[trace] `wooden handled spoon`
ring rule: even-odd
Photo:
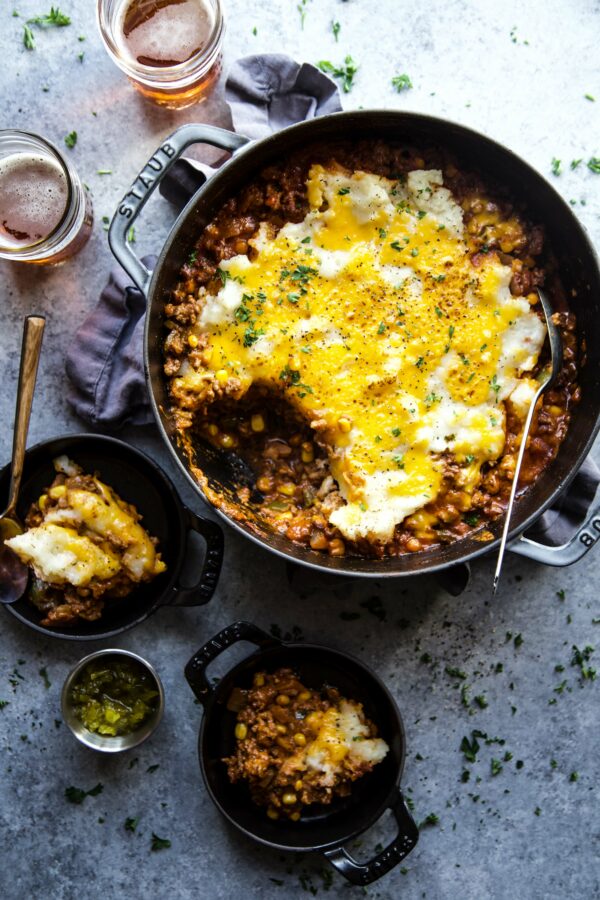
[[[14,425],[11,475],[8,504],[4,512],[0,517],[0,602],[5,604],[14,602],[22,596],[27,586],[29,572],[28,567],[3,543],[8,539],[22,533],[24,529],[16,511],[23,470],[30,416],[35,387],[45,322],[44,317],[33,315],[25,318],[22,346]]]

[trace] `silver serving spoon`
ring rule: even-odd
[[[28,429],[40,355],[45,319],[40,316],[29,316],[25,319],[23,336],[14,425],[10,488],[7,508],[0,517],[0,602],[6,604],[12,603],[19,599],[26,590],[29,574],[29,569],[3,542],[23,532],[23,526],[16,513],[16,509],[23,470]]]
[[[524,425],[509,500],[507,507],[492,589],[492,596],[497,592],[509,530],[512,511],[518,487],[518,481],[529,432],[536,405],[540,397],[556,379],[562,364],[562,342],[560,334],[552,318],[552,308],[546,294],[539,288],[538,293],[544,313],[550,347],[550,361],[538,377],[539,386],[531,402]]]

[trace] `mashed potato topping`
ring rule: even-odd
[[[504,403],[515,395],[514,411],[522,415],[535,391],[535,382],[525,374],[535,367],[546,329],[525,298],[510,294],[511,273],[494,252],[480,254],[475,265],[464,236],[462,209],[445,186],[440,170],[416,170],[397,180],[362,172],[312,165],[307,184],[309,211],[302,222],[285,224],[276,234],[265,222],[252,242],[251,258],[241,254],[221,263],[222,287],[215,296],[200,288],[204,306],[191,332],[210,336],[201,370],[183,362],[175,384],[200,393],[207,385],[241,398],[254,381],[278,387],[314,429],[329,452],[331,472],[346,503],[330,513],[329,520],[349,540],[389,541],[396,525],[434,499],[442,487],[443,454],[450,453],[465,467],[466,490],[476,487],[481,466],[502,456],[506,425]]]

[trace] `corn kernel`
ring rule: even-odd
[[[300,819],[301,815],[299,811],[296,811],[291,814],[289,818],[293,821],[297,821]]]
[[[306,744],[306,737],[300,732],[299,732],[294,735],[294,742],[299,746],[305,746]]]
[[[235,727],[235,735],[236,739],[240,740],[244,740],[247,735],[247,727],[245,723],[237,723]]]
[[[58,499],[66,495],[67,489],[63,483],[62,485],[57,485],[51,488],[48,492],[49,496],[53,499]]]
[[[281,724],[276,724],[276,729],[279,734],[286,734],[287,732],[287,728],[285,725]]]
[[[302,445],[301,456],[302,462],[307,463],[314,461],[314,452],[313,445],[309,442],[304,442]]]
[[[258,490],[264,493],[268,492],[271,489],[272,485],[271,479],[267,476],[263,476],[258,478],[256,484]]]
[[[198,346],[199,341],[198,336],[192,333],[190,335],[189,333],[187,340],[190,347],[195,348]]]
[[[340,430],[344,433],[350,432],[352,425],[352,420],[345,416],[341,416],[338,420],[338,426]]]
[[[219,369],[215,374],[216,379],[219,383],[224,384],[228,380],[229,376],[227,370],[223,369]]]
[[[277,703],[282,706],[286,706],[290,704],[290,698],[288,695],[284,694],[279,694],[276,699]]]
[[[282,797],[282,801],[284,805],[294,805],[297,800],[296,794],[289,792],[285,792]]]
[[[264,431],[265,427],[265,422],[263,416],[260,414],[256,414],[251,416],[251,425],[252,431],[256,432],[260,432]]]
[[[260,687],[264,686],[265,682],[265,676],[261,673],[257,673],[254,677],[253,682],[255,687]]]
[[[294,783],[294,788],[296,791],[300,791],[303,787],[303,780],[299,779]]]
[[[39,497],[38,504],[38,505],[41,511],[44,511],[47,505],[48,498],[47,494],[43,494]]]
[[[302,691],[298,696],[298,700],[301,701],[306,701],[310,699],[311,697],[311,692],[309,691]]]
[[[318,729],[320,722],[320,715],[316,712],[312,712],[307,716],[305,721],[308,726],[313,730]]]
[[[271,819],[276,821],[279,817],[279,813],[273,807],[269,807],[267,810],[267,816]]]
[[[228,434],[223,433],[219,438],[219,442],[223,448],[227,449],[231,449],[235,444],[235,440],[233,436]]]
[[[290,496],[290,497],[294,495],[296,491],[296,485],[290,482],[286,482],[278,486],[278,493],[279,493],[285,496]]]

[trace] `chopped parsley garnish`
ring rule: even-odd
[[[475,703],[482,709],[488,708],[489,703],[484,695],[477,695],[473,698]]]
[[[305,384],[300,381],[301,374],[299,371],[290,369],[290,368],[287,364],[284,369],[280,372],[279,379],[286,382],[286,386],[291,387],[298,388],[299,392],[298,397],[303,398],[307,393],[312,394],[314,390],[309,385]]]
[[[306,236],[308,237],[303,238],[300,243],[305,244],[307,244],[311,242],[311,238],[310,236]]]
[[[469,465],[473,463],[476,457],[472,454],[467,454],[465,458],[465,462]]]
[[[416,248],[411,249],[411,256],[414,257],[418,256],[419,252],[418,248],[414,247]]]
[[[445,671],[449,676],[458,678],[462,680],[466,679],[467,676],[465,672],[459,669],[454,667],[446,666]]]
[[[424,357],[419,357],[415,364],[419,369],[423,366],[425,359],[424,361]]]
[[[391,79],[391,83],[394,88],[398,92],[409,89],[413,87],[412,82],[408,74],[403,73],[395,76]]]
[[[151,846],[151,851],[159,851],[165,849],[171,848],[171,841],[168,839],[160,837],[153,832],[152,831]]]
[[[398,469],[403,469],[405,468],[404,457],[401,455],[396,455],[392,457],[392,458],[396,465]]]
[[[386,332],[386,326],[384,322],[382,321],[381,321],[378,326],[377,333],[380,335]]]
[[[575,159],[571,161],[570,166],[571,170],[575,170],[583,161],[583,160],[584,159],[580,158],[579,159]]]
[[[146,773],[154,773],[160,766],[160,764],[153,764],[148,767],[146,771],[148,772]]]
[[[504,769],[499,759],[493,758],[491,760],[491,776],[497,776]]]
[[[401,252],[404,248],[404,247],[400,245],[399,241],[393,241],[395,242],[391,242],[390,246],[395,250]]]
[[[586,645],[581,651],[576,645],[572,645],[572,651],[571,666],[579,666],[582,679],[591,681],[595,680],[597,674],[595,668],[587,665],[595,649],[592,645]]]
[[[401,429],[398,427],[396,427],[391,430],[391,434],[395,437],[399,437],[401,432]]]
[[[429,826],[433,826],[438,824],[440,820],[438,815],[432,812],[427,815],[418,825],[419,830],[425,827]]]
[[[561,160],[556,158],[552,158],[551,165],[551,170],[553,175],[558,176],[561,174]]]
[[[75,804],[81,804],[85,800],[86,796],[98,796],[103,790],[103,783],[99,783],[94,787],[88,791],[72,786],[65,788],[65,796],[68,801]]]
[[[195,250],[190,253],[187,262],[188,265],[192,265],[196,262],[197,258],[197,250]],[[223,274],[227,274],[222,270],[218,270],[219,273],[223,272]]]
[[[6,706],[10,704],[10,701],[4,700],[0,700],[0,710],[4,709]]]
[[[135,226],[132,225],[128,231],[127,234],[127,242],[130,243],[135,243],[136,241],[136,237]]]
[[[569,782],[574,783],[572,782],[577,782],[579,778],[579,773],[576,771],[572,771],[569,776]]]
[[[584,93],[584,98],[591,102],[595,102],[595,97],[592,95],[588,93]]]
[[[33,33],[31,29],[28,25],[23,25],[23,43],[24,47],[28,50],[35,50],[35,41]]]
[[[417,217],[418,219],[422,219],[427,216],[427,212],[423,210],[419,210],[418,212],[417,210]]]
[[[351,91],[354,82],[354,78],[359,68],[353,59],[351,55],[346,55],[343,65],[337,66],[333,65],[330,61],[324,60],[318,62],[317,66],[322,72],[342,81],[342,88],[345,94]]]
[[[495,394],[496,403],[497,402],[500,389],[500,386],[497,381],[497,376],[498,375],[494,374],[490,382],[491,387]]]
[[[385,239],[387,236],[387,231],[383,228],[379,228],[379,234],[380,238]]]
[[[587,166],[590,171],[595,174],[600,174],[600,157],[592,157],[587,161]]]
[[[50,12],[45,15],[36,16],[27,20],[29,24],[35,24],[41,27],[55,26],[60,27],[71,25],[71,19],[60,11],[58,7],[51,7]]]
[[[39,675],[43,678],[44,686],[47,690],[51,687],[51,683],[49,679],[47,670],[46,666],[39,669]]]
[[[65,136],[64,140],[65,144],[69,149],[73,149],[77,142],[77,132],[74,130]]]
[[[556,591],[557,598],[558,597],[561,601],[565,601],[566,593],[564,589],[560,589]]]
[[[350,193],[350,188],[348,187],[343,187],[338,190],[338,195],[344,196]]]
[[[443,316],[443,311],[436,305],[434,308],[434,310],[438,318],[444,317]]]
[[[341,29],[341,25],[339,21],[332,21],[331,26],[332,32],[334,36],[336,43],[338,42],[339,34]]]

